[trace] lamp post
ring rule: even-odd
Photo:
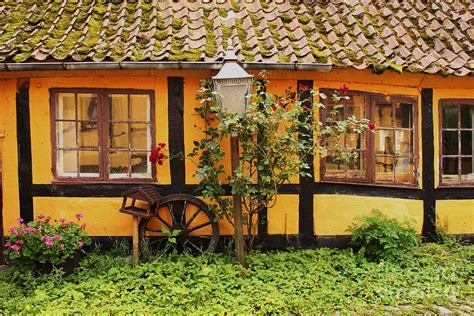
[[[247,73],[238,63],[238,59],[233,50],[232,41],[229,37],[228,45],[223,67],[220,70],[217,75],[212,77],[214,91],[217,92],[217,99],[218,105],[237,115],[241,118],[245,115],[248,101],[247,95],[251,93],[253,76]],[[234,225],[235,249],[236,261],[240,264],[245,266],[245,250],[243,234],[242,209],[242,200],[240,194],[233,194]],[[239,142],[237,133],[231,133],[231,159],[232,171],[234,175],[239,164]]]

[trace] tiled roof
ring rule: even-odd
[[[6,0],[0,2],[0,62],[79,61],[217,61],[223,58],[228,36],[233,38],[237,54],[243,60],[250,62],[289,63],[332,63],[336,66],[362,69],[371,67],[377,72],[389,68],[400,71],[463,75],[471,74],[474,68],[473,55],[474,29],[474,2],[467,0],[426,1],[402,0],[331,0],[307,1],[258,0],[223,1],[217,0],[178,1],[148,0]]]

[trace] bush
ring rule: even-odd
[[[416,231],[411,225],[409,221],[400,222],[395,219],[390,219],[379,210],[374,209],[370,216],[362,216],[357,218],[359,223],[348,228],[348,231],[352,233],[351,245],[364,256],[369,260],[378,262],[382,260],[399,261],[405,260],[410,254],[420,243],[420,238],[416,235]]]
[[[8,241],[5,245],[5,254],[11,261],[16,266],[22,269],[33,269],[51,266],[58,266],[73,258],[83,247],[91,242],[85,231],[85,225],[80,225],[74,221],[66,222],[65,218],[52,221],[50,217],[46,217],[39,215],[36,219],[25,225],[22,218],[18,218],[19,227],[12,227],[9,229],[10,235]],[[76,217],[79,222],[82,217],[82,214],[77,214]]]

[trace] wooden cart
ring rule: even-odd
[[[123,201],[120,212],[133,216],[133,253],[134,263],[138,263],[139,249],[144,254],[169,248],[175,249],[179,252],[187,252],[198,254],[205,252],[214,252],[219,238],[219,226],[215,214],[209,210],[205,202],[194,196],[183,194],[175,194],[163,196],[152,186],[146,186],[129,190],[123,193]]]

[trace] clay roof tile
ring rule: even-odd
[[[315,47],[337,65],[362,69],[375,65],[387,67],[391,64],[402,65],[417,71],[450,73],[464,75],[471,73],[473,68],[472,56],[474,35],[473,16],[474,4],[467,1],[452,1],[432,2],[392,0],[383,2],[366,0],[350,0],[290,2],[289,0],[262,1],[254,0],[239,0],[236,5],[224,0],[209,1],[208,3],[155,0],[142,2],[136,1],[109,2],[102,6],[86,0],[69,6],[74,0],[36,2],[30,6],[25,2],[5,0],[0,4],[0,17],[7,21],[0,30],[0,61],[12,62],[58,60],[90,61],[153,60],[185,60],[192,55],[193,61],[217,61],[223,58],[226,47],[225,38],[229,33],[234,40],[236,52],[241,59],[250,58],[258,62],[318,62],[312,54]],[[14,3],[13,9],[5,10],[6,2]],[[230,18],[220,17],[228,15],[231,9],[236,10]],[[17,15],[11,15],[12,10],[26,13]],[[29,22],[33,17],[37,17],[35,24]]]

